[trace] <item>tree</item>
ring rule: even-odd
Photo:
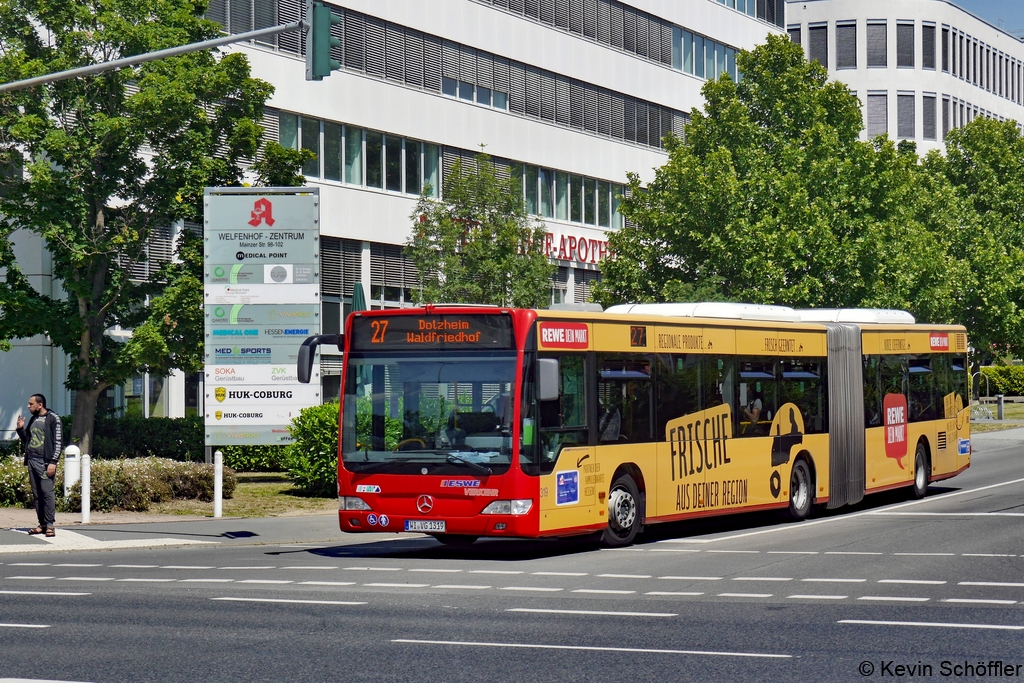
[[[251,77],[245,55],[199,52],[123,69],[0,95],[0,163],[17,170],[5,177],[0,208],[0,341],[43,334],[73,359],[66,385],[76,391],[71,439],[91,453],[94,416],[100,394],[141,371],[165,374],[174,368],[195,372],[202,364],[201,239],[187,237],[177,246],[183,262],[164,267],[153,281],[135,282],[129,276],[132,266],[146,260],[146,246],[154,230],[181,220],[201,221],[203,187],[241,184],[244,161],[255,157],[261,141],[263,106],[273,87]],[[216,37],[221,27],[201,17],[206,8],[204,0],[104,0],[85,4],[67,0],[9,0],[0,6],[0,80],[10,81]],[[53,260],[54,294],[36,291],[15,260],[11,240],[42,239]],[[116,324],[135,332],[125,343],[104,334]]]
[[[632,225],[610,235],[613,257],[601,264],[604,277],[595,294],[604,305],[626,301],[719,299],[811,307],[869,306],[907,308],[937,321],[949,318],[949,276],[953,266],[927,225],[932,216],[922,215],[915,188],[919,171],[913,145],[895,145],[883,138],[870,142],[859,141],[862,119],[860,104],[844,84],[828,81],[826,71],[784,36],[769,36],[767,43],[736,58],[744,78],[735,84],[727,74],[704,85],[705,111],[693,110],[684,140],[667,138],[668,160],[646,187],[635,174],[630,176],[630,191],[621,208]]]
[[[413,226],[405,250],[416,266],[422,286],[418,296],[420,302],[452,302],[488,304],[515,307],[541,307],[550,302],[550,280],[555,267],[543,253],[544,225],[529,218],[524,208],[521,187],[518,178],[501,179],[489,156],[481,153],[476,156],[476,169],[467,169],[458,161],[445,179],[443,200],[430,199],[427,188],[420,198],[412,216]]]

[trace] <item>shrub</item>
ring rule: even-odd
[[[0,456],[0,506],[10,507],[15,506],[27,506],[31,501],[32,497],[27,468],[24,466],[22,456]]]
[[[1001,394],[1009,396],[1024,396],[1024,366],[1012,365],[1008,366],[988,366],[980,368],[982,372],[991,382],[981,381],[982,391],[986,391],[990,382],[992,394]]]
[[[181,418],[145,418],[138,416],[127,416],[122,418],[97,418],[95,425],[93,455],[104,458],[160,457],[180,461],[204,461],[204,421],[202,417],[196,416]]]
[[[279,472],[287,469],[287,446],[261,445],[237,446],[225,446],[220,448],[224,457],[224,465],[237,471],[256,472]]]
[[[0,441],[0,457],[9,456],[21,456],[21,445],[20,440],[13,440],[11,441]]]
[[[337,488],[337,469],[339,405],[336,401],[302,409],[298,417],[293,419],[291,431],[295,441],[287,447],[287,468],[289,478],[299,487],[310,493],[333,495]]]

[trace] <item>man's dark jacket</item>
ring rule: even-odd
[[[28,459],[27,448],[33,422],[38,419],[44,420],[44,434],[43,457],[45,464],[57,464],[62,451],[62,425],[60,417],[53,410],[47,410],[46,414],[42,416],[33,415],[23,428],[17,430],[18,435],[21,440],[25,454],[25,464],[27,465]]]

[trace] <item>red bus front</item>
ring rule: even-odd
[[[534,439],[531,422],[521,420],[518,397],[523,395],[524,344],[535,315],[532,311],[477,307],[427,307],[423,309],[355,313],[347,322],[341,404],[338,479],[340,529],[347,532],[427,532],[446,542],[467,541],[476,536],[536,536],[538,532],[538,478],[525,475],[518,461],[521,441]]]

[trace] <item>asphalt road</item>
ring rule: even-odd
[[[798,524],[764,514],[650,528],[635,547],[611,551],[583,542],[485,540],[457,551],[418,535],[342,536],[333,516],[76,528],[60,548],[38,552],[40,540],[0,530],[0,677],[69,681],[537,681],[729,681],[974,680],[1024,675],[1024,429],[975,435],[973,467],[957,478],[933,486],[922,502],[900,494],[882,494],[840,514],[831,512]],[[190,544],[171,547],[133,547],[156,542]]]

